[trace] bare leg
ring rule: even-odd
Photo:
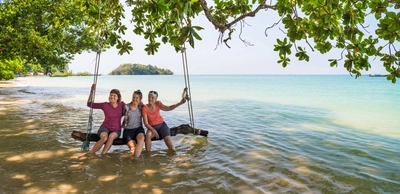
[[[164,141],[167,146],[169,149],[169,150],[174,151],[176,151],[175,147],[173,146],[172,141],[170,136],[166,136],[165,138],[164,136]]]
[[[136,137],[137,143],[134,153],[134,157],[137,158],[139,157],[143,149],[144,139],[144,135],[143,133],[139,133]]]
[[[152,144],[151,139],[153,136],[152,132],[149,130],[148,130],[146,134],[145,143],[145,147],[147,152],[151,151],[151,148]]]
[[[113,142],[117,137],[118,139],[118,134],[116,132],[112,132],[109,136],[109,137],[103,149],[101,154],[106,154],[111,147],[113,143]]]
[[[135,144],[134,140],[130,140],[127,144],[130,150],[130,153],[133,154],[135,153]]]
[[[94,146],[93,145],[92,149],[87,153],[92,154],[96,152],[102,147],[107,140],[108,139],[108,135],[107,132],[102,132],[100,135],[100,140],[96,142]]]

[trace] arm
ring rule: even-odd
[[[129,109],[128,105],[124,104],[122,112],[123,121],[122,123],[122,127],[125,128],[128,122],[128,113]]]
[[[92,84],[90,92],[88,99],[87,103],[88,101],[88,103],[93,102],[93,94],[96,89],[96,84]]]
[[[96,84],[92,84],[90,93],[88,98],[87,105],[89,107],[91,107],[97,109],[102,109],[102,107],[103,103],[95,103],[93,102],[94,92],[96,89]]]
[[[141,100],[138,105],[139,107],[143,108],[144,104]]]
[[[143,118],[144,125],[145,125],[148,130],[149,131],[153,134],[151,135],[157,138],[155,139],[159,139],[159,135],[158,134],[151,126],[152,125],[149,125],[147,116],[146,114],[142,114]]]
[[[161,110],[165,111],[169,111],[173,110],[179,106],[185,103],[186,101],[186,99],[184,98],[182,98],[181,101],[175,104],[168,106],[165,105],[160,102],[159,102],[161,105]]]

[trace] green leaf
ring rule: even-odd
[[[194,48],[194,39],[192,35],[190,36],[189,37],[189,43],[192,48]]]
[[[278,46],[279,45],[283,45],[283,42],[279,39],[277,39]]]
[[[192,29],[190,30],[192,35],[198,40],[202,40],[202,38],[198,35],[194,29]]]

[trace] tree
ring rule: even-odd
[[[7,80],[12,79],[14,78],[14,74],[18,72],[22,69],[22,61],[18,59],[14,60],[0,60],[0,80],[4,80],[3,79]]]
[[[35,75],[38,75],[39,72],[44,72],[44,69],[39,64],[35,64],[25,63],[23,66],[22,73],[26,75],[27,74],[30,72],[31,72]]]
[[[33,64],[39,64],[44,70],[46,75],[53,67],[60,69],[65,69],[66,65],[73,59],[74,55],[86,51],[93,51],[97,52],[110,47],[110,45],[115,45],[120,38],[117,26],[123,16],[114,13],[122,9],[122,5],[117,1],[110,2],[93,0],[55,1],[49,0],[28,0],[24,1],[16,0],[5,0],[0,3],[0,60],[13,60],[17,58]],[[110,18],[111,14],[115,18]]]
[[[368,70],[371,66],[368,60],[379,58],[389,74],[387,79],[395,83],[400,76],[400,51],[395,47],[400,38],[400,14],[398,10],[400,6],[400,2],[393,0],[276,0],[272,1],[262,0],[214,0],[212,6],[208,5],[206,0],[193,0],[189,1],[177,0],[126,0],[127,5],[131,7],[133,31],[136,35],[141,35],[149,41],[145,49],[148,54],[156,54],[161,43],[168,43],[175,47],[177,51],[184,51],[183,43],[187,42],[194,48],[195,40],[202,40],[197,32],[203,28],[192,23],[194,18],[205,16],[220,33],[219,42],[229,47],[229,42],[238,28],[241,32],[245,23],[245,18],[254,17],[261,11],[275,11],[281,18],[271,26],[266,26],[265,31],[266,37],[269,29],[282,25],[282,32],[286,37],[282,39],[278,39],[274,49],[280,56],[278,62],[285,68],[290,62],[290,56],[294,55],[300,61],[309,61],[308,50],[317,51],[323,54],[337,49],[341,54],[335,59],[329,59],[330,66],[336,66],[341,62],[348,72],[358,78],[361,74],[360,70]],[[379,22],[374,28],[365,23],[367,17],[374,18]],[[374,31],[369,31],[372,27]]]

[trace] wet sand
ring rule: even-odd
[[[12,82],[14,81],[0,81],[0,88],[6,88],[15,86],[16,85]]]
[[[65,169],[80,168],[67,161],[77,157],[80,153],[75,149],[65,149],[52,137],[53,135],[49,128],[43,126],[47,124],[41,119],[32,115],[37,114],[27,110],[23,106],[34,102],[28,101],[15,93],[18,88],[11,88],[16,85],[11,82],[0,82],[0,180],[2,180],[0,186],[0,193],[79,193],[71,184],[64,181],[60,182],[60,180],[65,180],[66,174]]]

